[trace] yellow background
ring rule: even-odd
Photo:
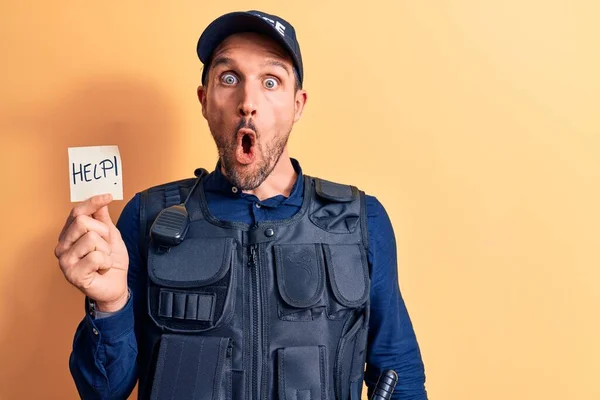
[[[291,154],[300,160],[306,173],[357,185],[380,198],[391,216],[397,236],[401,288],[413,320],[426,365],[430,398],[447,400],[564,399],[600,399],[600,261],[600,94],[600,3],[594,0],[562,0],[310,1],[58,1],[5,0],[0,3],[0,119],[1,145],[0,248],[0,399],[69,399],[77,397],[67,366],[73,333],[83,314],[83,296],[64,281],[52,252],[70,206],[69,199],[67,146],[118,145],[122,153],[125,198],[151,185],[192,175],[194,167],[214,168],[216,152],[195,97],[201,66],[195,55],[196,38],[211,20],[227,11],[257,8],[284,16],[296,26],[303,53],[309,99],[304,117],[292,132]],[[116,221],[124,201],[110,206]]]

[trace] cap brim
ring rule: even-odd
[[[197,49],[197,53],[199,58],[205,66],[209,62],[214,51],[223,40],[232,34],[244,32],[253,32],[263,34],[274,40],[283,47],[292,59],[295,67],[298,70],[300,63],[293,49],[276,30],[271,24],[260,17],[253,14],[242,12],[233,12],[222,16],[213,21],[204,31],[198,40]]]

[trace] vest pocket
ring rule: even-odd
[[[172,332],[200,332],[212,329],[227,321],[232,315],[235,297],[232,293],[235,286],[235,275],[231,267],[235,258],[236,242],[231,238],[189,238],[166,251],[155,248],[149,248],[148,265],[148,304],[150,316],[158,326]]]
[[[190,336],[165,334],[161,338],[150,400],[190,399],[205,400],[220,400],[231,399],[231,357],[232,347],[231,338]]]
[[[323,248],[332,295],[328,302],[328,316],[333,319],[342,319],[347,316],[349,309],[356,308],[362,305],[367,301],[369,294],[369,281],[367,257],[364,248],[358,244],[342,244],[330,245],[324,244]]]
[[[327,373],[328,369],[327,360],[327,352],[325,346],[303,346],[301,347],[291,347],[281,348],[277,350],[277,356],[278,364],[277,368],[278,388],[279,400],[328,400]]]
[[[348,400],[351,388],[351,382],[362,382],[365,357],[367,334],[367,327],[364,325],[365,318],[362,314],[352,325],[350,329],[343,336],[338,344],[334,369],[334,375],[336,399],[343,400]],[[347,321],[351,323],[353,319]]]
[[[280,319],[292,321],[304,321],[313,319],[313,314],[324,308],[323,297],[325,278],[323,258],[320,245],[316,244],[288,245],[274,245],[274,254],[278,292],[282,300],[278,305],[278,312]]]
[[[148,273],[154,282],[160,285],[183,288],[208,285],[214,283],[224,277],[229,270],[234,242],[233,238],[186,238],[181,244],[171,247],[166,251],[153,248],[149,251],[148,268]]]

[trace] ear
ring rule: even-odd
[[[307,101],[307,92],[301,89],[296,91],[295,98],[295,106],[294,123],[298,121],[301,117],[305,106]]]
[[[197,89],[197,93],[199,101],[201,104],[202,110],[202,114],[206,120],[207,116],[206,106],[207,100],[207,88],[203,86],[199,86]]]

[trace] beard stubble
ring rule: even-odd
[[[261,141],[261,137],[259,132],[251,119],[241,119],[234,131],[228,135],[219,135],[211,128],[211,132],[215,141],[221,163],[227,177],[235,187],[241,190],[252,190],[258,187],[271,173],[277,164],[284,150],[289,138],[291,127],[285,134],[277,136],[269,143],[265,143]],[[244,127],[252,130],[256,133],[255,150],[257,156],[254,162],[248,165],[242,165],[237,162],[236,157],[236,152],[238,144],[237,139],[237,132]]]

